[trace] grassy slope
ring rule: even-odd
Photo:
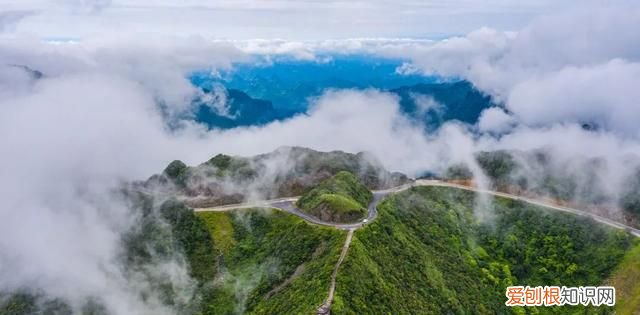
[[[208,212],[204,213],[197,213],[197,215],[204,221],[207,228],[210,233],[213,240],[216,245],[218,255],[229,256],[233,248],[237,243],[233,236],[234,229],[233,228],[233,221],[231,216],[224,212]]]
[[[324,181],[301,197],[297,204],[300,208],[313,215],[322,219],[338,222],[356,221],[363,218],[367,212],[367,207],[372,197],[372,193],[355,176],[348,172],[343,171]]]
[[[616,269],[613,275],[609,280],[608,283],[616,288],[616,292],[617,296],[616,301],[616,314],[623,315],[635,315],[640,314],[640,244],[639,244],[626,254],[621,264]]]
[[[245,312],[251,314],[309,314],[323,302],[326,297],[333,265],[337,259],[346,233],[337,230],[310,225],[296,217],[285,213],[262,210],[238,210],[233,212],[217,213],[197,213],[206,223],[219,250],[222,264],[214,289],[205,298],[207,306],[205,314],[229,314]]]
[[[508,200],[497,199],[495,205],[497,219],[492,227],[476,223],[472,212],[473,194],[448,188],[422,187],[397,195],[379,205],[380,217],[367,227],[356,232],[350,251],[338,275],[337,294],[333,314],[506,314],[511,313],[548,314],[586,314],[612,311],[603,308],[597,310],[578,307],[511,309],[504,306],[506,287],[510,285],[599,285],[611,272],[634,242],[626,233],[607,228],[586,219],[540,209]]]

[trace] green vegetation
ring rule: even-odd
[[[342,171],[350,172],[369,188],[376,189],[396,186],[407,182],[408,178],[404,174],[388,172],[371,154],[365,153],[352,154],[340,151],[321,152],[299,147],[281,147],[273,152],[249,157],[241,157],[218,154],[206,162],[190,168],[180,161],[172,161],[162,173],[151,176],[148,180],[137,184],[148,190],[160,193],[168,197],[181,196],[200,197],[189,201],[187,205],[199,208],[241,202],[250,194],[260,193],[266,199],[301,195],[312,187]]]
[[[609,279],[608,284],[616,288],[616,314],[623,315],[636,315],[640,309],[640,244],[639,244],[626,254],[621,264],[616,269],[612,277]]]
[[[229,212],[202,212],[196,214],[179,202],[169,201],[162,204],[159,213],[171,228],[169,235],[153,217],[150,212],[141,223],[141,229],[134,232],[127,240],[128,266],[135,268],[161,256],[183,253],[189,265],[190,275],[199,282],[197,289],[188,305],[179,305],[171,298],[174,294],[173,288],[161,278],[151,278],[158,275],[148,275],[152,283],[158,283],[161,290],[165,290],[166,302],[183,314],[255,314],[310,313],[322,303],[325,298],[331,273],[345,236],[344,232],[329,228],[310,225],[295,216],[281,212],[265,210],[240,210]]]
[[[324,181],[314,188],[309,191],[298,200],[297,206],[308,213],[325,221],[336,222],[355,222],[365,217],[367,213],[367,208],[372,198],[372,194],[365,185],[360,182],[354,175],[345,171],[343,171]]]
[[[177,244],[180,251],[184,253],[190,267],[190,275],[202,284],[212,278],[216,273],[216,257],[214,251],[214,245],[208,231],[205,223],[194,214],[193,210],[176,201],[168,201],[161,206],[160,211],[164,219],[171,226],[173,238]]]
[[[337,295],[332,314],[590,314],[611,313],[605,308],[564,307],[550,308],[509,308],[504,306],[506,287],[510,285],[564,285],[571,286],[602,284],[633,244],[633,238],[626,233],[600,225],[588,219],[542,209],[520,202],[504,199],[496,199],[494,204],[496,220],[490,224],[477,222],[473,214],[474,193],[447,188],[421,187],[391,197],[380,205],[378,219],[363,229],[356,231],[349,253],[338,274]]]
[[[491,180],[495,186],[501,189],[508,188],[515,186],[524,189],[530,188],[526,177],[518,177],[517,172],[521,166],[516,161],[513,152],[502,150],[490,151],[478,152],[475,156],[477,163]],[[467,166],[463,164],[456,164],[449,167],[443,175],[444,178],[457,180],[462,179],[472,179],[473,175]],[[536,157],[544,160],[544,157],[538,156]],[[544,161],[540,162],[544,165]]]
[[[479,222],[473,212],[475,197],[472,192],[444,187],[418,187],[389,197],[378,206],[379,216],[375,221],[356,231],[349,251],[338,273],[332,314],[611,314],[615,309],[603,307],[508,308],[504,306],[506,287],[512,285],[545,285],[586,286],[606,284],[615,286],[618,294],[615,312],[624,315],[637,313],[640,303],[640,242],[623,231],[610,228],[586,218],[545,209],[509,199],[496,198],[493,203],[494,221]],[[139,223],[123,237],[124,251],[121,258],[124,271],[151,284],[163,303],[172,307],[176,314],[311,314],[327,297],[332,272],[345,240],[345,231],[310,224],[288,213],[264,209],[249,209],[224,212],[195,212],[173,199],[156,206],[154,199],[143,194],[131,193],[134,209],[139,212]],[[367,207],[372,193],[349,172],[340,172],[310,191],[299,201],[304,204],[349,209]],[[71,314],[70,306],[61,301],[32,292],[0,293],[0,315],[47,314]],[[171,261],[177,257],[184,257],[196,286],[186,301],[177,297],[183,294],[161,270],[148,267]],[[84,315],[105,315],[107,310],[97,301],[88,300],[80,313]]]
[[[207,171],[208,174],[216,177],[230,177],[238,181],[244,181],[254,179],[257,175],[257,170],[252,165],[248,158],[234,157],[222,154],[218,154],[205,163],[206,166],[213,166],[213,169]]]
[[[256,160],[259,161],[275,157],[280,158],[285,157],[291,168],[279,177],[279,182],[285,185],[295,184],[291,189],[298,189],[295,194],[299,194],[308,188],[342,171],[347,171],[357,176],[368,188],[375,189],[386,187],[392,187],[406,182],[408,179],[405,174],[388,172],[373,155],[363,152],[352,154],[340,151],[320,152],[305,148],[297,147],[283,147],[269,154],[256,156]]]
[[[139,210],[143,213],[134,229],[125,234],[123,239],[124,251],[122,265],[125,272],[131,273],[153,285],[153,290],[158,293],[163,303],[172,306],[178,314],[191,314],[200,308],[198,304],[198,297],[206,291],[208,283],[213,279],[218,272],[217,267],[217,257],[214,244],[204,221],[194,215],[193,211],[182,203],[174,200],[169,200],[154,208],[152,199],[142,196],[142,202],[138,202]],[[184,288],[174,287],[173,282],[167,275],[153,268],[147,267],[172,261],[184,257],[188,265],[188,273],[196,282],[197,286],[194,292],[190,292],[193,296],[189,301],[179,300],[178,292]]]
[[[39,314],[71,314],[71,310],[70,307],[61,301],[56,299],[45,299],[39,296],[35,296],[31,294],[23,293],[8,296],[5,301],[0,294],[0,314],[5,315]],[[83,315],[103,314],[85,307],[82,311]]]
[[[237,243],[234,237],[233,220],[226,212],[206,212],[198,215],[205,223],[216,246],[217,251],[217,255],[229,256],[233,248]]]
[[[482,167],[490,178],[492,179],[494,184],[499,187],[512,184],[511,177],[517,166],[513,156],[506,151],[494,151],[492,152],[481,152],[477,154],[476,158],[478,162]]]
[[[210,212],[202,212],[197,215],[205,221],[218,248],[220,271],[213,282],[211,290],[203,297],[204,305],[202,314],[310,314],[323,302],[326,297],[333,266],[337,260],[346,234],[342,231],[324,227],[314,226],[290,214],[265,210],[238,210],[231,212],[220,213]]]
[[[207,283],[217,274],[215,248],[204,221],[195,216],[193,211],[180,202],[169,200],[154,208],[154,199],[143,194],[130,194],[134,210],[140,214],[137,224],[123,236],[122,243],[124,250],[120,261],[123,272],[151,284],[153,290],[157,293],[163,304],[172,306],[177,314],[193,314],[199,307],[197,298],[206,288]],[[42,314],[72,314],[71,309],[64,301],[53,299],[33,291],[11,295],[5,300],[0,292],[0,315]],[[179,291],[183,288],[174,287],[173,282],[163,271],[148,267],[168,262],[183,256],[188,264],[189,275],[197,281],[197,287],[190,302],[179,299]],[[81,314],[92,315],[106,314],[98,296],[95,301],[89,299],[82,309]]]
[[[611,187],[601,180],[601,174],[608,172],[606,161],[596,158],[588,158],[569,161],[557,158],[550,153],[543,150],[515,151],[498,150],[498,151],[479,152],[475,156],[476,161],[491,181],[495,189],[504,191],[525,192],[543,196],[547,196],[560,200],[583,206],[599,205],[609,209],[617,203],[629,214],[634,214],[640,219],[640,172],[633,173],[627,178],[620,196],[611,193]],[[458,164],[450,167],[442,174],[445,179],[471,179],[473,175],[466,165]],[[583,170],[577,173],[576,169]]]
[[[136,229],[129,232],[124,239],[125,251],[123,262],[126,272],[136,272],[136,277],[144,277],[162,299],[163,303],[172,307],[176,314],[311,314],[326,298],[333,268],[339,256],[347,233],[335,229],[311,225],[292,215],[282,212],[259,209],[224,212],[195,213],[179,202],[169,201],[159,206],[156,211],[151,208],[143,208],[144,212]],[[6,295],[0,294],[0,315],[52,314],[71,314],[70,307],[63,302],[28,292]],[[192,297],[187,302],[176,299],[179,294],[164,273],[146,267],[172,259],[181,253],[187,260],[190,275],[198,282]],[[81,314],[86,315],[102,315],[107,314],[99,303],[88,301]],[[150,200],[143,198],[139,205],[151,206]]]
[[[455,164],[446,169],[446,170],[443,176],[445,179],[452,180],[468,179],[472,179],[473,175],[473,173],[463,164]]]
[[[35,302],[35,297],[29,294],[23,294],[19,293],[8,296],[4,296],[0,295],[0,314],[7,315],[16,315],[33,313],[36,307]]]
[[[163,173],[168,178],[175,184],[181,187],[186,186],[187,181],[190,175],[189,172],[189,167],[180,160],[174,160],[166,167]]]

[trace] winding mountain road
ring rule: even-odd
[[[640,230],[608,218],[603,217],[586,211],[552,204],[526,197],[500,192],[487,190],[436,180],[417,180],[411,183],[406,184],[383,190],[379,190],[373,191],[373,199],[369,205],[367,218],[358,222],[345,224],[323,221],[304,212],[295,206],[298,197],[282,198],[220,206],[194,209],[195,212],[218,211],[228,211],[236,209],[251,208],[270,208],[290,213],[299,217],[313,224],[327,226],[345,230],[357,229],[375,220],[377,216],[377,205],[387,196],[391,194],[400,192],[416,186],[430,186],[445,187],[461,189],[478,193],[483,193],[498,197],[506,198],[520,201],[554,210],[566,212],[581,216],[588,217],[598,222],[618,229],[622,229],[637,237],[640,237]]]
[[[305,213],[295,206],[298,197],[284,198],[220,206],[216,207],[194,209],[194,211],[200,212],[213,211],[228,211],[236,209],[251,208],[271,208],[290,213],[299,217],[310,223],[319,225],[328,226],[344,230],[349,230],[339,258],[333,271],[328,296],[325,301],[316,311],[316,315],[322,315],[329,314],[333,300],[335,291],[337,274],[340,266],[347,254],[354,231],[358,228],[370,223],[376,219],[378,213],[377,206],[386,196],[418,186],[427,186],[446,187],[460,189],[520,201],[554,210],[566,212],[585,217],[588,217],[598,222],[615,228],[624,230],[636,237],[640,237],[640,230],[613,220],[586,211],[552,204],[526,197],[500,192],[487,190],[436,180],[416,180],[414,182],[384,190],[373,191],[373,198],[368,207],[368,213],[367,218],[355,223],[344,224],[324,221]]]
[[[525,202],[534,205],[550,209],[574,214],[579,216],[588,217],[597,222],[619,229],[625,230],[636,237],[640,237],[640,229],[635,228],[605,217],[582,210],[556,205],[546,202],[526,197],[500,192],[481,189],[476,188],[452,183],[435,180],[418,180],[414,183],[418,186],[437,186],[455,188],[461,189],[478,193],[483,193],[499,197]]]
[[[199,212],[223,212],[237,209],[258,208],[270,208],[290,213],[299,217],[310,223],[318,225],[328,226],[344,230],[356,229],[374,220],[377,216],[377,206],[387,195],[406,190],[414,186],[413,184],[404,184],[390,189],[373,191],[373,198],[368,207],[368,213],[367,217],[361,221],[353,223],[339,223],[324,221],[317,218],[304,212],[295,206],[295,202],[300,198],[298,197],[281,198],[275,199],[242,203],[204,208],[195,208],[194,211]]]

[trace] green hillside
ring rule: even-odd
[[[204,221],[210,232],[216,247],[219,269],[210,289],[203,296],[202,314],[310,314],[322,304],[327,295],[330,277],[347,233],[335,229],[310,225],[297,217],[277,211],[259,210],[239,210],[231,212],[214,212],[198,213],[198,217]]]
[[[573,286],[602,284],[635,241],[625,232],[608,228],[587,219],[549,211],[511,200],[495,199],[496,220],[490,224],[477,224],[473,214],[474,195],[469,192],[447,188],[421,187],[393,196],[380,205],[378,219],[363,229],[356,231],[349,253],[338,274],[337,295],[332,312],[338,314],[525,314],[525,309],[511,309],[504,306],[506,287],[510,285],[560,285]],[[611,313],[604,308],[586,309],[579,307],[558,307],[554,308],[527,308],[528,314],[590,314]]]
[[[356,231],[346,257],[339,270],[331,314],[611,314],[614,309],[602,307],[507,308],[504,304],[506,287],[512,285],[546,285],[585,286],[611,284],[617,288],[616,314],[634,314],[640,304],[640,242],[625,232],[596,223],[590,219],[544,209],[508,199],[494,199],[495,221],[478,224],[473,213],[474,194],[467,191],[442,187],[418,187],[389,197],[378,206],[379,214],[376,220]],[[141,210],[140,223],[124,237],[123,269],[152,283],[165,304],[171,306],[177,314],[312,314],[326,299],[333,270],[345,241],[346,231],[310,224],[293,215],[276,210],[250,209],[222,212],[194,212],[179,202],[169,200],[157,206],[149,196],[136,195],[136,209]],[[71,314],[71,308],[63,301],[31,292],[0,293],[0,315],[51,314]],[[196,287],[191,298],[183,301],[164,273],[158,273],[148,266],[165,262],[178,254],[184,255]],[[370,193],[358,186],[352,174],[341,174],[319,186],[310,201],[323,199],[317,196],[336,193],[349,195],[349,201],[360,205],[370,200]],[[98,301],[88,300],[80,313],[96,315],[108,314]]]
[[[343,171],[338,173],[334,176],[324,181],[317,186],[310,190],[299,199],[297,203],[298,207],[308,213],[325,221],[336,222],[353,222],[358,221],[366,217],[368,205],[372,198],[372,194],[365,185],[360,182],[354,175],[348,172]]]
[[[633,249],[626,254],[622,262],[617,266],[613,276],[609,279],[607,285],[615,286],[617,294],[615,311],[619,315],[637,315],[640,311],[640,244],[637,244]]]
[[[171,162],[162,173],[151,176],[147,181],[134,183],[142,190],[152,192],[156,195],[166,197],[172,196],[184,200],[191,207],[199,208],[227,204],[239,203],[249,197],[259,195],[266,199],[301,195],[322,182],[342,171],[350,172],[369,189],[383,189],[407,183],[409,179],[406,175],[386,170],[383,166],[372,154],[364,152],[353,154],[340,151],[322,152],[300,147],[282,147],[272,152],[248,157],[218,154],[202,164],[195,166],[188,166],[178,160]]]

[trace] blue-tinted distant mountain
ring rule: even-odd
[[[202,72],[194,73],[190,78],[193,84],[205,90],[211,90],[218,86],[224,86],[228,91],[227,99],[228,115],[221,115],[207,106],[199,106],[197,113],[197,120],[213,128],[231,128],[239,126],[261,125],[273,121],[291,117],[297,113],[303,113],[309,108],[308,99],[318,96],[328,89],[356,89],[375,88],[397,94],[400,100],[401,110],[414,120],[425,123],[427,131],[435,129],[448,120],[458,120],[472,124],[476,122],[481,112],[492,105],[491,98],[483,94],[466,81],[442,82],[442,78],[401,74],[396,70],[402,65],[402,61],[368,56],[337,56],[323,62],[314,61],[278,60],[263,65],[249,64],[236,64],[232,71],[218,75]]]
[[[220,114],[209,106],[204,104],[198,105],[195,120],[198,122],[203,123],[212,128],[228,129],[240,126],[249,126],[262,125],[270,122],[287,118],[293,116],[295,112],[284,109],[275,109],[271,101],[253,98],[241,91],[234,89],[228,89],[226,98],[228,111],[225,115]]]
[[[230,88],[243,91],[252,97],[272,101],[274,108],[283,108],[298,111],[306,109],[308,98],[320,95],[327,89],[344,89],[353,88],[357,89],[374,88],[385,90],[421,83],[435,82],[438,78],[419,75],[410,75],[400,74],[395,70],[404,63],[400,60],[364,56],[332,56],[323,62],[292,60],[288,59],[271,61],[262,65],[250,64],[236,64],[232,71],[214,77],[209,73],[196,73],[191,76],[191,80],[196,86],[205,87],[218,83]]]
[[[389,91],[396,94],[400,97],[400,105],[403,112],[413,119],[424,122],[428,129],[434,129],[440,126],[444,122],[452,120],[457,120],[471,124],[476,123],[482,111],[487,108],[493,105],[491,98],[479,91],[471,84],[467,81],[459,81],[455,82],[447,82],[418,84],[410,86],[405,86]]]
[[[457,82],[435,83],[420,84],[400,87],[389,91],[399,96],[401,111],[413,120],[424,123],[427,130],[437,129],[442,123],[452,120],[458,120],[466,123],[473,124],[477,121],[481,111],[493,105],[491,98],[481,93],[465,80]],[[211,128],[217,128],[226,129],[241,126],[248,126],[263,125],[273,121],[285,119],[306,111],[307,106],[296,109],[278,108],[273,105],[271,101],[253,98],[242,91],[230,88],[227,92],[227,115],[221,115],[209,106],[200,104],[196,113],[196,120],[207,125]]]

